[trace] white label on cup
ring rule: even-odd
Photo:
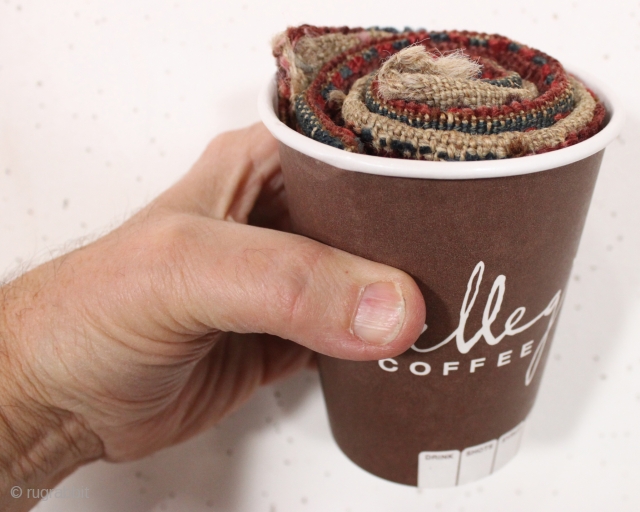
[[[457,480],[460,455],[460,451],[456,450],[447,451],[423,452],[419,453],[418,476],[418,488],[430,488],[451,487],[456,485]]]
[[[496,439],[485,443],[467,448],[463,451],[461,455],[458,485],[462,485],[479,479],[489,475],[492,471],[493,464],[497,443]]]
[[[507,433],[501,436],[498,442],[498,446],[493,469],[495,471],[501,468],[505,465],[517,454],[524,429],[524,421],[522,423]]]
[[[507,464],[518,452],[524,428],[524,421],[517,426],[499,438],[465,449],[461,452],[457,450],[445,451],[424,451],[419,453],[418,474],[418,488],[428,488],[451,487],[458,485],[463,485],[485,477]]]

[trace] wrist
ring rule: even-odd
[[[3,390],[0,394],[0,510],[21,510],[26,508],[19,506],[31,501],[28,489],[50,489],[83,464],[100,458],[102,454],[102,445],[99,439],[71,413],[47,408],[15,397]],[[10,490],[17,486],[21,491],[20,500],[10,494]]]
[[[100,458],[103,452],[102,441],[73,413],[53,406],[46,400],[47,392],[34,377],[27,351],[21,349],[25,342],[14,322],[9,322],[13,301],[4,293],[5,300],[0,313],[0,510],[27,510],[38,501],[28,496],[27,489],[51,488],[81,465]],[[9,491],[16,486],[22,490],[22,496],[17,498]]]

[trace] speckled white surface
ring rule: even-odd
[[[236,1],[0,0],[0,272],[6,275],[72,245],[78,238],[96,235],[115,225],[175,180],[192,164],[207,141],[218,132],[257,120],[256,100],[259,88],[274,69],[267,44],[272,35],[289,24],[412,25],[434,29],[465,28],[506,34],[600,77],[616,89],[627,109],[627,126],[607,151],[570,287],[536,407],[531,415],[520,455],[502,471],[478,483],[444,491],[423,491],[388,483],[359,470],[341,454],[331,439],[316,375],[309,372],[261,391],[247,406],[213,430],[193,440],[140,461],[121,465],[94,463],[67,479],[63,485],[89,488],[88,499],[51,499],[38,507],[39,512],[112,511],[365,512],[380,511],[581,511],[640,511],[640,325],[640,99],[640,3],[636,0],[599,2],[544,0],[526,4],[510,1],[401,2],[384,9],[369,1]]]

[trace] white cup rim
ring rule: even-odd
[[[297,132],[281,122],[276,113],[277,101],[275,78],[271,78],[261,90],[258,101],[259,114],[262,121],[275,138],[287,146],[320,161],[344,170],[397,177],[440,179],[468,179],[493,178],[533,173],[564,166],[584,159],[602,150],[618,136],[624,123],[620,101],[610,88],[597,79],[582,71],[571,72],[593,90],[604,104],[608,117],[608,123],[600,132],[584,141],[569,147],[541,154],[501,160],[486,160],[462,162],[438,161],[423,161],[381,157],[348,152],[316,141]]]

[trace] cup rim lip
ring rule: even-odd
[[[623,114],[620,101],[612,89],[586,72],[571,69],[570,73],[582,81],[598,95],[610,117],[605,127],[595,135],[575,145],[541,154],[498,160],[461,161],[463,162],[413,160],[375,156],[353,153],[326,145],[301,134],[280,121],[276,113],[277,94],[275,75],[262,87],[258,100],[258,109],[261,120],[276,139],[287,146],[320,161],[344,170],[395,177],[441,179],[472,179],[506,177],[533,173],[560,167],[582,160],[602,150],[618,136],[624,123]]]

